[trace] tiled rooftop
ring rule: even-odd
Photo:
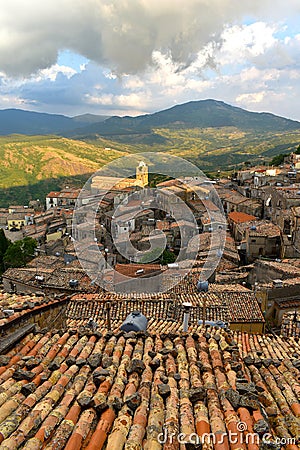
[[[134,296],[131,294],[110,294],[106,293],[92,294],[75,294],[69,303],[67,309],[67,317],[71,320],[79,320],[91,317],[97,321],[102,318],[106,318],[106,304],[109,300],[111,304],[111,316],[116,322],[116,326],[120,325],[129,313],[134,309],[141,311],[148,319],[171,319],[179,321],[181,324],[183,317],[183,303],[188,302],[192,304],[190,323],[196,323],[199,319],[203,320],[203,308],[205,305],[206,315],[206,320],[221,320],[232,323],[263,323],[264,319],[260,308],[254,293],[246,289],[242,285],[238,290],[235,285],[231,290],[229,286],[218,289],[211,286],[208,293],[196,292],[195,285],[184,279],[181,284],[175,286],[169,292],[161,294],[137,294]]]
[[[0,449],[7,450],[22,448],[27,450],[40,449],[94,450],[181,449],[198,448],[189,444],[190,438],[212,432],[216,441],[215,450],[241,449],[258,450],[261,437],[268,432],[271,438],[294,439],[295,443],[281,447],[290,450],[297,450],[299,441],[300,392],[299,345],[294,339],[275,338],[267,336],[253,336],[243,333],[228,333],[223,330],[197,328],[189,335],[178,332],[172,322],[157,333],[111,333],[102,328],[95,332],[70,330],[59,332],[54,330],[43,334],[38,332],[28,335],[12,350],[0,358]],[[160,444],[159,438],[165,427],[169,436],[174,433],[173,443]],[[229,444],[228,437],[222,442],[221,433],[237,433],[238,444]],[[257,433],[255,443],[250,444],[246,433]],[[179,444],[177,440],[178,433],[183,433],[186,444]],[[213,449],[207,434],[203,449]]]
[[[253,225],[255,225],[256,229],[254,230],[253,231],[250,227],[249,234],[251,237],[256,236],[267,236],[271,238],[274,237],[280,237],[281,231],[280,233],[280,228],[276,225],[270,222],[266,221],[259,221]]]
[[[247,214],[242,212],[232,211],[234,212],[230,212],[228,216],[228,219],[235,223],[242,223],[256,220],[256,217],[252,215]]]
[[[51,268],[64,267],[65,265],[64,259],[61,257],[55,256],[51,256],[41,255],[35,258],[27,264],[27,267],[46,268]]]
[[[91,285],[91,281],[84,271],[81,267],[76,267],[76,264],[71,264],[71,267],[67,266],[63,267],[42,267],[38,265],[34,267],[18,268],[10,268],[3,274],[3,278],[7,278],[13,282],[24,283],[24,284],[35,288],[38,290],[42,288],[49,288],[65,290],[71,289],[69,284],[70,280],[77,280],[78,282],[77,290],[86,291],[94,291],[94,287]],[[37,280],[36,276],[43,277],[42,281]]]
[[[186,299],[179,296],[178,301],[167,297],[160,299],[158,295],[156,299],[150,297],[147,299],[130,299],[129,295],[127,299],[122,296],[120,301],[110,298],[110,315],[114,322],[114,330],[118,329],[131,311],[138,310],[147,317],[148,320],[163,322],[169,320],[177,323],[181,328],[183,317],[183,308],[182,304]],[[101,294],[94,297],[94,301],[77,300],[69,302],[66,313],[68,325],[73,326],[82,324],[82,320],[87,320],[90,316],[97,322],[102,319],[107,319],[106,310],[107,303]],[[229,313],[227,305],[218,303],[218,298],[209,298],[206,304],[206,320],[214,321],[219,320],[226,322],[229,320]],[[195,296],[189,296],[189,300],[193,306],[190,313],[190,320],[191,324],[197,324],[199,319],[203,319],[203,301]]]
[[[285,281],[286,278],[299,279],[300,275],[300,272],[299,261],[289,260],[287,260],[287,262],[280,261],[282,262],[276,261],[260,260],[255,263],[256,270],[260,271],[260,267],[268,269],[269,267],[272,271],[276,271],[279,274],[281,274],[277,277]]]
[[[300,336],[300,311],[298,308],[298,311],[288,312],[283,315],[281,327],[281,333],[283,337],[295,337],[299,338]]]
[[[134,277],[143,276],[160,271],[161,271],[161,265],[159,264],[137,264],[134,263],[130,264],[116,264],[114,269],[119,273],[128,277]],[[142,273],[137,271],[143,271]]]
[[[248,230],[249,230],[249,234],[251,237],[258,236],[267,236],[271,238],[274,237],[279,237],[280,235],[280,230],[278,226],[269,221],[263,220],[255,220],[257,221],[241,222],[237,225],[238,231],[242,234]]]
[[[21,318],[25,313],[31,312],[50,304],[54,304],[60,301],[60,299],[49,298],[41,294],[23,295],[12,294],[0,292],[0,330],[4,326],[11,324],[17,319]]]

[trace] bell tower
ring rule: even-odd
[[[142,187],[148,185],[148,167],[142,160],[137,167],[136,170],[136,179],[139,183],[138,184]]]

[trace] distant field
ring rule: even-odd
[[[167,152],[190,160],[201,168],[209,172],[215,170],[216,166],[225,171],[231,170],[249,160],[254,164],[261,163],[264,159],[267,163],[276,155],[280,153],[288,153],[296,149],[300,142],[300,130],[283,132],[244,131],[234,127],[210,128],[177,128],[174,126],[171,128],[157,128],[153,129],[152,138],[153,143],[150,145],[145,144],[149,139],[149,135],[130,135],[114,136],[118,140],[111,143],[112,147],[119,150],[124,146],[128,152],[142,152],[146,151],[155,152]],[[97,140],[89,142],[99,142]]]
[[[276,154],[292,152],[300,143],[300,131],[271,133],[271,132],[262,133],[250,131],[242,131],[232,127],[227,128],[191,129],[156,129],[155,131],[166,139],[167,143],[161,147],[156,145],[157,151],[167,151],[172,154],[186,158],[208,171],[213,170],[218,165],[221,170],[234,169],[235,166],[249,160],[254,164],[262,161],[261,155],[267,161],[273,158]]]
[[[278,132],[265,132],[243,131],[233,127],[215,128],[199,128],[181,129],[174,126],[170,128],[157,128],[153,130],[151,141],[147,144],[148,135],[127,135],[116,141],[100,138],[87,141],[63,138],[55,136],[34,136],[14,135],[0,137],[0,208],[12,202],[24,203],[33,198],[43,199],[49,190],[59,188],[66,184],[82,185],[89,175],[112,160],[130,153],[147,152],[165,152],[188,159],[207,172],[214,172],[218,169],[225,171],[229,171],[239,167],[244,161],[249,161],[253,164],[271,160],[276,154],[292,152],[300,144],[300,131]]]

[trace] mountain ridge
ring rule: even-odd
[[[110,137],[137,135],[145,135],[149,144],[155,129],[167,127],[176,128],[211,128],[234,127],[244,130],[275,131],[284,131],[300,129],[300,122],[270,113],[249,111],[239,107],[230,105],[220,100],[207,99],[191,101],[159,111],[134,117],[130,116],[98,116],[89,113],[73,117],[57,114],[41,113],[12,108],[0,111],[0,135],[19,134],[31,135],[54,134],[70,138],[88,139],[99,136]]]
[[[13,134],[34,135],[62,134],[64,132],[73,130],[78,127],[84,127],[91,123],[94,123],[98,119],[99,123],[107,118],[107,116],[98,116],[90,114],[86,114],[73,117],[69,117],[62,114],[57,114],[43,113],[14,108],[7,108],[9,109],[0,110],[0,135],[5,136]],[[105,117],[102,120],[101,117]]]
[[[258,113],[245,110],[241,108],[229,105],[224,102],[211,99],[205,100],[193,101],[171,107],[167,109],[150,114],[142,115],[135,117],[126,116],[122,117],[117,116],[113,116],[100,123],[96,123],[64,134],[65,137],[81,138],[84,136],[96,137],[98,135],[105,137],[109,137],[126,136],[140,134],[145,135],[149,144],[152,136],[154,145],[157,142],[153,134],[154,129],[163,127],[182,128],[207,128],[226,127],[233,126],[245,130],[282,131],[289,130],[300,129],[300,122],[275,115],[271,113]]]

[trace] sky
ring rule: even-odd
[[[136,115],[154,112],[190,101],[211,98],[253,111],[264,111],[300,121],[300,0],[43,0],[2,0],[0,11],[0,109],[15,108],[73,116],[86,113],[110,115]]]

